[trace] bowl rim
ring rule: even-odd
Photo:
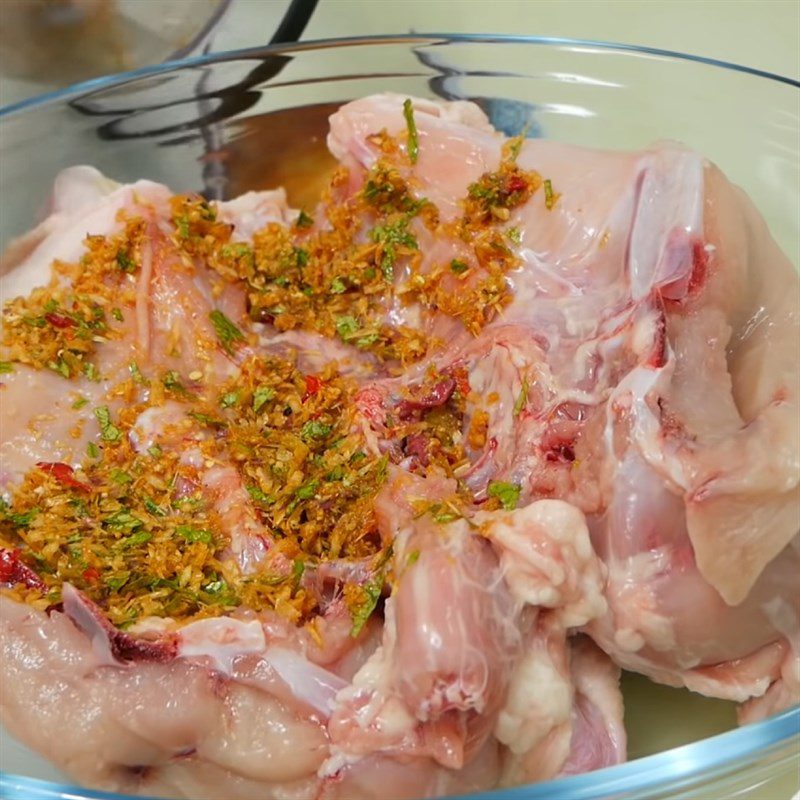
[[[391,34],[308,40],[298,42],[271,44],[224,51],[215,51],[183,58],[178,58],[128,71],[101,76],[67,86],[57,90],[40,94],[0,107],[0,120],[23,112],[37,109],[85,93],[118,86],[137,80],[187,68],[240,59],[248,59],[295,52],[316,51],[335,48],[412,43],[438,45],[450,43],[479,44],[523,44],[535,46],[577,47],[598,49],[602,51],[645,55],[690,62],[763,78],[800,89],[800,80],[741,64],[704,56],[654,47],[598,40],[563,37],[547,37],[510,34],[433,33]]]
[[[655,754],[591,772],[541,782],[454,797],[450,800],[579,800],[597,800],[602,796],[617,796],[659,789],[688,788],[693,782],[722,775],[737,763],[746,766],[748,761],[765,756],[795,738],[800,751],[800,704],[760,721]],[[44,800],[130,800],[135,796],[87,789],[67,784],[47,781],[0,771],[0,796],[15,800],[40,798]]]
[[[571,800],[591,800],[598,797],[597,791],[618,793],[641,792],[681,782],[689,782],[730,769],[736,762],[746,763],[796,739],[800,751],[800,704],[755,723],[601,770],[544,782],[468,795],[473,800],[555,800],[562,797]],[[56,104],[81,95],[184,69],[242,59],[266,58],[273,55],[349,47],[412,44],[445,45],[449,43],[468,44],[519,44],[537,46],[584,48],[619,54],[637,54],[690,62],[765,79],[800,89],[800,81],[759,69],[717,59],[658,48],[586,39],[495,34],[450,34],[426,33],[336,38],[260,46],[201,54],[88,80],[0,107],[0,121]],[[64,783],[46,781],[0,770],[0,795],[12,798],[96,798],[100,800],[128,800],[131,796],[85,789]]]

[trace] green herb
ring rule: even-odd
[[[190,394],[181,381],[179,374],[175,371],[171,369],[162,379],[162,385],[168,390],[180,395],[188,396]]]
[[[146,531],[140,531],[138,532],[126,537],[120,542],[120,546],[125,549],[137,546],[149,542],[152,538],[152,534]]]
[[[301,210],[295,222],[295,227],[300,229],[304,229],[308,228],[312,226],[314,222],[313,218],[307,213],[303,210]]]
[[[0,374],[6,374],[14,372],[14,368],[11,362],[0,361]]]
[[[450,264],[450,268],[453,273],[457,274],[461,274],[465,272],[469,269],[469,265],[463,261],[458,259],[453,259]]]
[[[415,550],[408,554],[407,563],[407,567],[413,566],[418,560],[420,556],[420,550]]]
[[[239,392],[235,391],[224,394],[220,399],[219,403],[222,409],[233,407],[238,404],[239,398]]]
[[[97,459],[100,455],[100,450],[97,444],[90,440],[87,444],[87,454],[90,458]]]
[[[322,439],[329,435],[332,429],[330,425],[323,424],[315,420],[310,420],[304,424],[301,430],[301,437],[306,440],[313,439]]]
[[[299,500],[306,500],[314,498],[319,482],[317,479],[312,479],[298,488],[295,493],[295,497]]]
[[[118,307],[114,307],[111,311],[112,317],[119,322],[124,322],[124,317],[122,311]]]
[[[525,138],[525,131],[522,132],[524,133],[509,140],[509,147],[510,161],[516,161]]]
[[[355,464],[367,457],[365,452],[359,450],[354,453],[350,458],[350,463]]]
[[[295,559],[293,562],[292,575],[293,585],[294,591],[298,588],[305,570],[305,565],[303,561],[299,559]]]
[[[83,368],[83,372],[87,379],[94,382],[98,382],[100,379],[100,377],[95,366],[92,362],[85,362]]]
[[[383,575],[380,575],[377,579],[368,583],[362,587],[365,595],[364,599],[360,605],[354,609],[350,609],[352,624],[350,635],[355,638],[362,630],[375,609],[382,593],[383,585]]]
[[[128,368],[132,378],[137,384],[142,385],[148,384],[147,379],[142,374],[136,362],[130,362]],[[168,375],[175,375],[175,373],[168,373]],[[167,386],[165,377],[164,385]]]
[[[12,523],[14,526],[22,528],[28,528],[33,520],[38,515],[38,509],[34,508],[22,513],[16,513],[5,510],[3,512],[5,519]]]
[[[254,393],[252,405],[254,413],[259,413],[266,403],[274,398],[275,394],[275,390],[270,387],[258,387]]]
[[[185,497],[181,498],[177,498],[171,502],[171,507],[178,509],[187,510],[192,512],[201,510],[205,507],[205,503],[202,498],[194,497]]]
[[[265,494],[258,486],[248,486],[247,489],[249,495],[255,502],[259,502],[269,505],[276,503],[276,498],[272,495]]]
[[[124,507],[106,519],[106,524],[110,529],[131,533],[137,530],[143,526],[143,521],[129,512]]]
[[[131,482],[133,479],[131,475],[127,472],[123,470],[115,468],[111,471],[109,476],[112,482],[122,485]]]
[[[147,452],[151,457],[155,459],[159,458],[162,454],[162,448],[157,444],[148,447]]]
[[[362,348],[367,347],[373,344],[378,341],[380,337],[378,333],[372,333],[358,338],[355,343],[357,347]]]
[[[190,235],[190,227],[189,220],[187,215],[182,215],[175,219],[174,223],[180,237],[186,240]]]
[[[503,508],[507,510],[512,510],[516,508],[522,487],[518,484],[514,484],[498,481],[491,481],[488,485],[488,495],[499,499]]]
[[[301,248],[294,247],[294,252],[296,260],[297,267],[305,267],[308,263],[309,259],[309,255],[307,251]]]
[[[227,427],[227,424],[223,421],[212,417],[206,414],[198,412],[189,412],[188,416],[189,416],[207,426],[216,429],[223,429]]]
[[[330,287],[330,292],[333,294],[340,294],[346,291],[347,287],[344,281],[341,277],[337,276],[332,280]]]
[[[545,199],[545,205],[548,210],[552,209],[555,203],[556,198],[555,197],[552,186],[552,183],[550,179],[546,179],[543,183]]]
[[[517,244],[521,244],[521,233],[520,228],[514,227],[507,230],[507,236],[513,243]]]
[[[71,370],[68,363],[64,359],[60,357],[56,362],[50,361],[47,366],[52,370],[66,378],[71,378]]]
[[[336,318],[336,329],[337,333],[344,341],[348,341],[354,337],[360,328],[360,324],[356,318],[352,316],[341,316]]]
[[[136,269],[136,264],[130,257],[130,256],[126,251],[121,249],[116,253],[116,262],[120,270],[126,273],[133,273]]]
[[[107,406],[101,406],[94,409],[94,414],[99,423],[102,440],[114,443],[120,440],[122,436],[122,431],[111,422],[110,412]]]
[[[130,578],[130,573],[124,573],[116,576],[107,578],[105,581],[106,586],[113,591],[118,591]]]
[[[31,327],[41,328],[45,327],[47,323],[43,316],[33,317],[25,316],[22,321],[27,325]]]
[[[397,254],[397,247],[406,247],[412,249],[418,249],[417,239],[407,229],[409,218],[405,216],[395,222],[377,226],[371,230],[370,235],[372,241],[383,245],[383,253],[380,266],[383,274],[387,281],[393,280],[393,272]]]
[[[253,263],[254,255],[251,247],[244,243],[235,243],[222,247],[220,252],[223,257],[229,258],[242,259],[251,263]]]
[[[513,414],[516,418],[522,411],[526,404],[529,390],[529,386],[527,378],[524,378],[522,384],[521,390],[515,402],[513,409]]]
[[[167,512],[165,511],[157,504],[150,498],[144,498],[143,503],[144,507],[149,513],[153,515],[162,517],[167,515]]]
[[[345,473],[343,465],[337,465],[327,474],[326,479],[330,481],[338,481],[343,479]]]
[[[413,165],[417,162],[419,150],[418,135],[415,122],[412,101],[406,98],[403,105],[403,111],[408,131],[408,140],[407,149],[410,161]]]
[[[89,403],[89,399],[80,395],[72,404],[71,408],[75,410],[79,410]]]
[[[213,535],[209,530],[199,529],[186,525],[178,525],[175,532],[189,542],[201,542],[209,545],[213,543]]]
[[[246,337],[233,322],[222,312],[218,310],[210,312],[209,317],[214,327],[218,339],[222,347],[229,355],[233,355],[234,351],[233,344],[244,341]]]

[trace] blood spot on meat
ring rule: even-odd
[[[678,416],[671,412],[664,399],[660,397],[657,402],[660,413],[660,434],[665,440],[670,439],[692,439],[694,438],[686,429],[684,424]]]
[[[691,274],[689,278],[688,289],[688,294],[695,294],[705,285],[708,275],[708,267],[709,257],[704,242],[700,240],[695,240],[692,245],[693,262]]]
[[[410,418],[417,412],[439,407],[445,404],[455,392],[456,382],[454,378],[448,377],[435,385],[428,393],[421,396],[402,400],[396,406],[397,415],[402,421]]]
[[[545,459],[549,462],[554,463],[572,463],[575,459],[575,453],[572,445],[564,443],[553,445],[545,455]]]
[[[141,781],[151,776],[154,769],[151,765],[134,765],[130,766],[125,766],[124,770],[127,775]]]
[[[427,466],[429,462],[428,451],[427,451],[429,439],[421,434],[414,434],[407,437],[404,442],[403,450],[406,455],[415,458],[422,467]]]
[[[171,661],[178,655],[178,637],[172,634],[164,634],[155,639],[147,639],[133,636],[116,628],[105,615],[100,607],[83,593],[68,584],[64,584],[62,592],[65,613],[79,629],[92,638],[101,636],[106,639],[110,653],[119,662],[146,662],[165,663]]]
[[[165,637],[158,640],[148,640],[131,636],[121,631],[115,629],[109,638],[112,654],[121,661],[143,661],[161,663],[165,663],[174,659],[177,654],[177,639],[173,637]]]

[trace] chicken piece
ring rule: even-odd
[[[620,689],[620,669],[598,648],[586,636],[571,640],[570,655],[570,669],[575,688],[572,716],[572,727],[569,756],[559,775],[579,774],[622,763],[626,760],[627,738],[623,720],[624,712],[622,695]]]
[[[441,497],[448,483],[413,478],[398,471],[383,492],[384,525],[389,524],[399,567],[391,597],[386,601],[384,642],[354,678],[352,686],[340,693],[330,726],[334,755],[326,767],[332,775],[373,752],[430,756],[449,768],[461,768],[484,744],[502,704],[512,715],[517,707],[513,675],[526,674],[519,665],[520,635],[532,623],[532,608],[549,607],[550,626],[557,627],[563,648],[566,626],[581,625],[604,611],[602,568],[592,551],[585,523],[580,512],[560,501],[543,501],[514,512],[481,512],[471,520],[439,525],[424,519],[414,519],[414,505],[426,497]],[[565,679],[567,695],[565,760],[569,751],[571,685],[568,673]],[[518,735],[497,735],[502,744],[519,741]],[[549,735],[550,723],[530,736]],[[510,722],[497,721],[496,726],[508,731]]]
[[[566,628],[581,626],[604,613],[607,607],[603,594],[605,579],[604,568],[593,551],[585,521],[579,510],[560,500],[541,500],[518,510],[509,512],[481,512],[472,519],[480,527],[482,535],[489,539],[499,554],[505,580],[511,592],[520,602],[531,606],[554,609],[551,616]]]
[[[419,140],[419,157],[413,173],[419,180],[419,194],[435,203],[444,219],[451,219],[460,211],[458,200],[466,195],[467,186],[485,172],[495,169],[500,158],[503,136],[494,131],[482,111],[472,103],[458,102],[444,104],[414,97],[413,105]],[[330,117],[330,131],[327,142],[331,153],[345,165],[369,168],[377,161],[378,153],[367,141],[368,137],[384,130],[402,141],[407,129],[403,113],[404,96],[387,93],[355,101],[344,106]]]
[[[620,671],[607,656],[585,637],[568,640],[564,629],[554,613],[545,611],[540,613],[528,635],[525,652],[512,678],[506,703],[497,720],[494,735],[508,747],[504,757],[501,785],[513,785],[595,770],[623,762],[626,757],[626,736],[623,721],[623,703],[619,685]]]
[[[491,720],[501,701],[518,642],[513,601],[505,589],[497,561],[488,545],[472,534],[466,523],[455,523],[439,529],[431,523],[418,522],[393,540],[400,572],[386,605],[383,643],[353,678],[353,683],[339,694],[329,729],[333,744],[327,774],[335,774],[349,762],[376,752],[430,756],[447,768],[462,768],[483,745],[491,729]]]
[[[204,788],[202,794],[176,796],[232,797],[241,787],[258,788],[261,796],[273,797],[301,785],[313,796],[316,770],[327,753],[326,735],[318,722],[299,714],[270,694],[179,658],[162,664],[138,662],[127,667],[102,666],[89,640],[66,616],[56,612],[49,616],[2,596],[0,600],[0,641],[6,680],[16,691],[3,693],[4,719],[11,732],[27,745],[44,752],[77,781],[106,790],[152,794],[169,785],[173,795],[192,784],[203,771],[217,782]],[[63,737],[65,726],[81,735]]]
[[[768,566],[745,601],[737,607],[729,606],[705,580],[696,565],[686,527],[686,512],[680,498],[666,489],[658,476],[637,457],[630,454],[615,475],[615,496],[605,517],[592,523],[594,546],[608,568],[608,614],[588,625],[588,630],[602,648],[622,667],[639,671],[662,683],[686,687],[711,695],[744,702],[748,697],[761,695],[778,676],[785,649],[783,631],[775,625],[768,610],[771,603],[796,596],[796,575],[800,565],[797,549],[791,546]],[[695,613],[697,608],[703,608],[702,616]]]
[[[75,403],[87,398],[92,407],[100,404],[104,393],[102,384],[83,381],[65,391],[64,378],[51,371],[35,370],[23,365],[14,365],[14,371],[0,377],[0,402],[2,409],[0,452],[0,491],[7,499],[10,490],[38,462],[79,464],[85,455],[87,443],[98,435],[99,429],[96,418],[72,407]]]
[[[700,572],[732,606],[743,601],[768,563],[780,553],[800,529],[800,393],[797,376],[800,359],[800,299],[796,270],[779,250],[750,201],[714,168],[706,172],[706,239],[714,246],[705,265],[705,283],[689,296],[682,309],[668,316],[668,336],[682,356],[664,405],[685,425],[666,444],[680,451],[689,476],[685,484],[688,528]],[[698,357],[691,352],[704,337],[717,344],[700,371],[691,370]],[[697,391],[704,392],[703,403],[690,403]],[[713,417],[705,411],[711,406],[717,410]],[[717,377],[712,387],[707,380],[710,375]],[[716,332],[706,333],[716,322]]]
[[[569,757],[571,744],[574,689],[570,676],[568,651],[565,629],[545,612],[539,616],[526,639],[524,654],[512,676],[505,705],[498,716],[494,734],[507,749],[504,760],[501,785],[515,785],[520,783],[546,780],[556,776]]]

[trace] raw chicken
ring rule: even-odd
[[[0,648],[4,667],[3,720],[12,732],[87,786],[174,797],[344,798],[429,797],[551,779],[619,764],[627,757],[619,668],[741,704],[745,723],[793,705],[800,695],[800,386],[800,283],[746,197],[700,156],[674,143],[635,153],[607,153],[536,140],[505,140],[473,103],[441,103],[386,94],[351,102],[332,116],[328,147],[343,166],[314,214],[291,210],[282,190],[256,192],[213,206],[146,181],[122,187],[84,166],[58,176],[48,219],[10,248],[3,260],[4,333],[1,408]],[[19,320],[68,347],[80,321],[62,262],[76,265],[90,246],[110,248],[88,266],[101,276],[94,287],[106,326],[77,375],[59,361],[40,363],[18,343],[41,344]],[[75,533],[38,536],[48,515]],[[31,312],[36,286],[52,294],[40,317]],[[115,570],[80,549],[85,539],[101,549]]]

